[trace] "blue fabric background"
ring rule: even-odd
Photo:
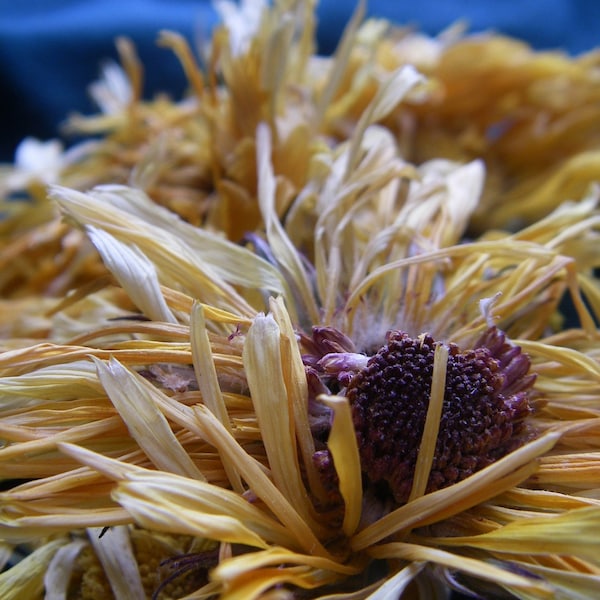
[[[156,36],[161,29],[174,29],[190,39],[207,38],[218,17],[208,0],[0,0],[0,160],[12,160],[16,145],[26,134],[44,138],[56,136],[59,125],[71,111],[89,113],[95,110],[86,92],[87,85],[98,77],[100,63],[106,58],[115,57],[114,37],[123,34],[133,38],[145,67],[145,94],[149,95],[158,90],[167,90],[177,96],[184,90],[185,82],[180,68],[172,53],[156,46]],[[428,33],[435,34],[460,18],[467,18],[471,31],[491,29],[524,39],[539,49],[560,48],[572,53],[578,53],[600,45],[600,1],[594,0],[369,0],[368,14],[388,18],[402,24],[411,24]],[[334,49],[343,28],[355,8],[355,0],[321,0],[318,9],[319,24],[318,37],[320,51],[327,54]]]

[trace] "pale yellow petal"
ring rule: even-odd
[[[400,542],[393,542],[376,546],[368,550],[369,554],[377,558],[397,558],[402,560],[422,562],[431,562],[455,570],[461,571],[482,579],[488,580],[501,585],[535,590],[540,598],[553,598],[553,588],[540,580],[515,574],[480,560],[454,554],[434,548]]]
[[[154,401],[154,397],[163,393],[145,379],[129,370],[113,358],[107,363],[94,359],[100,380],[111,400],[121,415],[132,436],[157,467],[166,471],[186,475],[194,479],[204,480],[204,477],[177,439],[168,422]]]
[[[131,299],[144,315],[153,320],[171,323],[177,323],[175,317],[167,305],[161,291],[156,270],[152,262],[134,245],[123,243],[103,230],[93,226],[87,226],[88,236],[100,254],[105,264],[128,294]]]
[[[192,349],[192,356],[195,374],[204,403],[215,415],[227,430],[231,433],[232,429],[228,413],[219,384],[207,329],[202,304],[194,303],[190,320],[190,334]],[[233,489],[239,493],[243,493],[243,486],[239,474],[227,458],[223,457],[224,467]]]
[[[329,71],[325,80],[325,85],[321,93],[317,103],[316,118],[316,122],[320,123],[325,116],[326,112],[330,109],[335,95],[347,70],[346,71],[352,50],[356,43],[358,29],[364,19],[366,7],[366,0],[360,0],[358,3],[350,21],[346,24],[343,34],[334,54],[329,64]]]
[[[350,141],[349,155],[346,170],[346,177],[348,177],[356,167],[360,154],[360,150],[363,136],[367,128],[372,124],[385,118],[406,96],[410,90],[418,84],[425,82],[425,77],[421,74],[411,65],[405,65],[390,75],[388,80],[383,83],[374,98],[358,120]]]
[[[310,321],[314,323],[318,322],[319,313],[309,281],[299,255],[284,229],[276,212],[275,205],[276,181],[271,160],[272,147],[270,130],[266,124],[262,123],[258,127],[256,133],[256,143],[258,178],[258,200],[265,227],[266,236],[272,251],[278,262],[283,273],[290,277],[297,291],[299,303],[291,303],[288,307],[295,321],[308,317]],[[295,304],[307,311],[307,315],[295,314]],[[291,299],[293,295],[289,293],[285,296]]]
[[[280,330],[283,374],[293,414],[295,432],[298,442],[303,461],[303,467],[306,471],[312,493],[317,497],[323,499],[324,495],[323,486],[313,460],[315,445],[308,418],[308,386],[304,366],[296,338],[296,334],[289,314],[285,307],[285,303],[282,297],[270,300],[270,308],[274,318]]]
[[[134,555],[129,533],[128,526],[117,526],[109,529],[101,539],[102,528],[87,529],[88,537],[96,555],[100,561],[115,597],[124,600],[146,600],[146,595],[142,583],[138,564]]]
[[[84,539],[77,539],[62,547],[56,552],[49,564],[44,577],[44,585],[45,593],[44,600],[67,600],[67,595],[70,582],[71,576],[75,567],[75,562],[81,551],[85,547],[86,543]]]
[[[102,389],[94,374],[95,369],[92,363],[86,359],[58,365],[46,367],[14,377],[9,376],[0,378],[0,402],[4,408],[14,405],[19,405],[28,400],[33,404],[47,399],[62,401],[83,397],[97,396]]]
[[[367,597],[366,600],[386,600],[399,599],[406,588],[423,569],[425,563],[415,561],[401,569],[384,583],[374,592]]]
[[[183,222],[177,215],[152,202],[143,192],[122,186],[102,186],[87,194],[59,187],[53,187],[52,197],[67,214],[82,225],[100,228],[123,242],[134,244],[154,263],[162,282],[175,288],[182,287],[199,300],[245,316],[253,316],[255,312],[235,289],[232,284],[253,288],[264,288],[275,293],[286,293],[287,287],[279,272],[272,266],[246,249],[230,242],[215,234]]]
[[[596,598],[600,589],[600,575],[594,574],[577,572],[570,570],[562,570],[550,568],[527,562],[523,562],[515,561],[515,564],[526,572],[530,572],[542,578],[552,586],[554,590],[554,600],[591,600]],[[518,590],[511,589],[517,596],[523,600],[535,600],[539,597],[523,589]]]
[[[39,540],[41,535],[64,534],[71,531],[92,527],[100,527],[128,524],[132,522],[132,517],[122,508],[86,510],[61,509],[56,507],[51,507],[47,514],[21,517],[8,519],[4,517],[0,519],[0,535],[4,539],[15,543],[28,542]]]
[[[132,515],[149,526],[165,531],[177,531],[181,533],[218,540],[217,532],[230,536],[245,537],[246,541],[251,540],[260,547],[265,546],[263,538],[284,546],[289,546],[291,539],[286,529],[237,493],[214,485],[165,472],[153,471],[125,463],[70,444],[60,444],[61,450],[118,482],[119,486],[113,493],[113,497],[130,511]],[[223,517],[220,522],[210,523],[213,517]]]
[[[213,540],[262,548],[268,547],[268,542],[255,532],[256,523],[241,520],[250,512],[237,505],[232,505],[231,496],[223,494],[220,503],[215,502],[216,491],[211,494],[211,498],[206,494],[197,501],[183,490],[171,491],[159,483],[152,482],[150,478],[141,481],[137,479],[120,483],[113,493],[113,498],[129,512],[138,524],[152,530],[203,537]],[[177,485],[177,480],[164,482],[171,485]],[[278,537],[277,533],[270,533],[270,537]],[[209,502],[213,505],[211,510]],[[234,511],[228,512],[232,507]]]
[[[231,580],[255,569],[285,564],[304,565],[317,569],[348,575],[354,575],[360,573],[362,565],[349,565],[334,561],[328,558],[293,552],[285,548],[277,547],[271,547],[263,551],[258,551],[251,554],[236,556],[221,562],[212,572],[213,578],[223,581]]]
[[[311,589],[333,583],[340,577],[335,574],[317,571],[313,571],[303,567],[279,567],[277,568],[265,568],[255,570],[239,577],[227,586],[221,596],[222,600],[251,600],[261,597],[263,593],[273,587],[288,584],[305,589]]]
[[[600,556],[598,552],[598,531],[600,531],[600,507],[587,507],[568,511],[562,514],[551,514],[541,517],[532,517],[520,519],[494,531],[476,536],[461,536],[453,538],[438,538],[435,542],[445,546],[467,546],[501,552],[531,555],[544,555],[551,554],[570,555],[586,559],[600,566]]]
[[[425,423],[415,467],[414,480],[409,497],[409,502],[420,497],[425,493],[434,457],[441,418],[445,393],[447,365],[449,349],[445,344],[440,344],[435,348],[431,389]]]
[[[330,556],[316,536],[315,532],[299,514],[295,506],[291,504],[267,475],[259,463],[245,452],[239,445],[228,433],[210,411],[198,404],[194,409],[203,436],[216,447],[229,455],[248,484],[252,492],[262,500],[285,526],[294,540],[290,547],[300,547],[315,555]],[[317,530],[323,530],[322,526]]]
[[[278,489],[307,521],[311,521],[311,503],[302,480],[297,450],[294,419],[283,371],[281,349],[281,331],[272,315],[263,316],[259,314],[249,330],[244,344],[243,357],[247,381],[261,431],[262,441],[266,450],[273,479]]]
[[[66,539],[56,539],[42,546],[27,556],[15,566],[0,575],[0,597],[4,600],[22,600],[26,598],[37,598],[42,595],[44,583],[44,575],[49,564],[58,549],[66,543]]]

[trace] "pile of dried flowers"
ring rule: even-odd
[[[248,1],[252,19],[227,18],[214,37],[201,70],[182,38],[167,32],[160,39],[177,53],[189,79],[191,94],[182,101],[141,99],[141,68],[129,43],[120,41],[124,72],[113,65],[93,90],[104,114],[70,123],[80,134],[100,136],[63,153],[57,143],[24,142],[16,165],[2,173],[5,217],[1,232],[0,475],[7,483],[0,495],[1,563],[17,562],[0,575],[1,598],[372,598],[445,598],[450,588],[490,597],[593,599],[600,585],[600,367],[596,319],[600,312],[600,289],[593,270],[600,265],[598,193],[599,53],[578,57],[535,53],[519,42],[493,35],[468,36],[454,29],[434,40],[380,21],[363,21],[360,7],[331,59],[314,55],[314,2],[280,0],[270,8]],[[568,297],[575,317],[565,322],[560,309]]]

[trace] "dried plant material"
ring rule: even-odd
[[[31,399],[44,390],[31,407],[12,404],[2,422],[18,416],[20,432],[29,427],[38,439],[26,442],[14,432],[12,445],[0,451],[0,466],[19,460],[29,472],[49,475],[4,493],[19,515],[12,523],[13,534],[25,537],[44,529],[67,532],[70,527],[117,523],[125,516],[152,531],[174,531],[228,543],[238,540],[269,552],[276,547],[291,553],[281,574],[265,564],[253,567],[254,554],[231,556],[240,573],[214,580],[221,596],[251,593],[259,597],[275,585],[323,588],[320,595],[332,594],[343,578],[358,590],[374,583],[356,580],[385,538],[409,536],[421,558],[453,571],[464,557],[462,544],[453,549],[457,558],[435,549],[461,532],[482,545],[487,537],[477,512],[488,506],[486,518],[498,532],[504,531],[511,494],[529,494],[527,520],[535,506],[534,538],[540,545],[557,512],[569,523],[583,502],[582,489],[593,494],[594,480],[578,478],[583,488],[568,490],[562,474],[586,467],[570,448],[578,432],[594,427],[584,409],[597,386],[598,370],[593,345],[583,343],[592,333],[520,340],[537,378],[531,441],[463,481],[412,499],[391,511],[372,497],[373,489],[363,489],[363,502],[353,495],[362,489],[364,473],[340,467],[339,485],[326,477],[313,490],[307,477],[313,457],[295,446],[307,430],[301,406],[306,410],[316,458],[322,445],[314,385],[346,386],[354,365],[351,353],[386,342],[381,331],[397,322],[427,322],[436,335],[451,343],[472,344],[493,322],[517,338],[547,329],[553,311],[527,312],[530,303],[544,297],[550,277],[566,291],[571,288],[572,259],[559,253],[575,237],[595,243],[595,204],[588,201],[586,211],[572,204],[580,224],[565,235],[563,226],[571,213],[566,206],[537,229],[446,247],[442,237],[427,238],[425,231],[435,231],[448,213],[432,212],[418,219],[411,239],[406,229],[389,233],[384,263],[381,251],[364,264],[364,280],[342,275],[349,288],[336,295],[341,308],[311,331],[294,332],[286,304],[297,314],[309,315],[299,293],[265,303],[261,294],[240,290],[239,306],[255,305],[255,317],[242,313],[236,325],[231,299],[205,309],[184,300],[194,294],[195,282],[180,278],[176,294],[166,284],[170,276],[166,260],[156,272],[166,304],[182,324],[124,321],[111,324],[109,338],[101,333],[80,335],[78,345],[42,345],[34,349],[7,352],[1,359],[7,376],[1,381],[7,401],[18,385]],[[127,380],[142,382],[136,407],[151,406],[167,430],[161,432],[136,414],[110,409],[117,393],[137,398],[107,376],[119,357],[143,376],[118,367]],[[553,580],[507,574],[497,565],[485,571],[490,579],[526,597],[544,597]],[[198,373],[213,382],[198,391],[191,366],[189,383],[181,389],[165,386],[154,364],[191,365],[199,360],[202,353]],[[370,245],[373,220],[348,221],[343,213],[324,221],[329,228],[351,228],[357,233],[340,247]],[[333,427],[324,443],[334,457],[351,457],[348,419],[338,435]],[[179,470],[164,462],[174,450],[188,456],[207,481],[175,475]],[[66,391],[77,401],[87,428],[82,429],[60,420]],[[47,390],[52,390],[57,418],[53,436],[40,429]],[[156,244],[182,244],[163,234],[162,240],[146,241],[137,247],[149,257],[174,257]],[[257,237],[252,248],[235,250],[248,265],[255,260],[253,249],[264,254],[270,247]],[[60,377],[67,366],[89,383],[78,392]],[[93,510],[73,513],[72,502],[80,503],[87,489],[95,489]],[[328,240],[338,243],[328,230],[321,240],[325,273],[340,263],[328,260]],[[136,201],[151,223],[163,209],[140,199]],[[418,315],[412,312],[415,285],[429,296]],[[382,325],[364,332],[359,324],[367,315],[353,307],[369,306],[372,322]],[[95,227],[115,227],[110,207],[96,217]],[[483,561],[507,554],[491,538]],[[594,577],[574,566],[559,566],[552,553],[551,569]],[[313,563],[315,554],[333,562],[321,577]],[[102,378],[91,368],[82,370],[84,356],[95,356]],[[361,201],[363,210],[378,206],[375,193]],[[429,569],[403,571],[428,581]],[[395,303],[380,301],[393,285]],[[421,209],[410,196],[405,214]],[[235,246],[222,240],[224,261]],[[203,395],[217,402],[211,411],[203,405]],[[95,202],[93,193],[71,213]],[[39,502],[54,485],[51,503]],[[263,524],[251,536],[247,527],[254,522]],[[465,281],[469,290],[457,289],[453,281]],[[441,306],[450,319],[434,318]],[[573,547],[571,551],[581,562],[588,558]],[[588,452],[594,452],[594,437],[587,437]],[[56,443],[67,457],[57,462]],[[131,192],[123,188],[112,192],[128,198]],[[59,488],[51,479],[63,469]],[[142,427],[130,438],[125,427]],[[398,591],[407,584],[406,576],[397,580]],[[561,470],[553,474],[552,462],[561,461]],[[288,272],[287,287],[298,289]],[[259,274],[256,291],[266,290]],[[465,578],[476,572],[465,563]],[[35,515],[26,507],[36,498]],[[317,463],[317,478],[327,474]],[[226,573],[227,559],[216,563]],[[161,460],[149,462],[143,452]],[[213,274],[214,287],[223,281]],[[531,276],[523,282],[524,266]],[[190,319],[196,342],[191,343]],[[583,323],[591,316],[582,309]],[[137,329],[143,337],[129,337]],[[510,520],[518,523],[518,509]],[[475,299],[465,303],[465,292]],[[320,302],[317,287],[313,301]]]
[[[598,561],[596,537],[593,532],[597,530],[598,525],[596,521],[600,516],[594,506],[575,510],[563,515],[557,515],[540,519],[530,518],[516,520],[499,530],[489,532],[475,538],[459,537],[447,539],[447,545],[472,545],[476,547],[485,547],[488,540],[494,544],[494,549],[505,554],[527,554],[527,556],[553,554],[572,554],[575,548],[579,555],[593,563]],[[548,532],[549,537],[542,544],[535,534],[541,526]]]
[[[152,320],[176,323],[175,318],[167,306],[161,293],[154,267],[135,247],[129,247],[122,243],[117,242],[113,237],[100,230],[89,227],[88,232],[89,237],[105,263],[139,309]],[[146,304],[149,299],[151,304]]]
[[[28,597],[35,597],[40,596],[43,591],[44,581],[44,574],[47,567],[56,551],[65,543],[63,540],[54,540],[41,547],[22,560],[18,565],[1,575],[0,576],[0,591],[3,597],[9,600],[17,600],[25,595]]]
[[[106,363],[95,361],[99,379],[112,402],[124,421],[128,426],[129,433],[137,442],[158,469],[187,476],[191,478],[203,480],[203,476],[174,435],[167,421],[153,400],[154,387],[145,380],[128,371],[117,361],[113,359]]]
[[[595,51],[573,59],[557,52],[535,52],[520,41],[492,34],[467,35],[458,28],[434,39],[381,21],[363,21],[364,10],[357,9],[337,52],[330,58],[315,56],[313,2],[277,2],[267,11],[262,2],[248,5],[244,18],[231,6],[201,61],[195,58],[181,35],[163,31],[158,42],[174,50],[190,83],[190,95],[182,100],[140,98],[142,67],[130,42],[121,38],[117,44],[123,67],[111,63],[91,91],[103,113],[73,119],[70,128],[80,135],[101,137],[65,151],[57,141],[42,143],[28,138],[17,154],[15,168],[0,182],[0,195],[29,194],[37,206],[10,201],[1,205],[10,217],[2,230],[0,261],[3,275],[0,290],[9,296],[37,293],[57,295],[96,276],[102,265],[83,238],[71,239],[68,253],[63,240],[70,235],[45,197],[44,185],[56,183],[83,190],[99,183],[130,183],[144,190],[154,201],[173,210],[190,223],[217,228],[236,241],[261,224],[255,154],[257,125],[264,121],[272,131],[278,216],[286,214],[300,190],[317,181],[324,154],[351,140],[353,149],[345,166],[348,175],[357,166],[362,134],[372,123],[384,127],[401,151],[402,159],[421,165],[439,157],[466,163],[481,159],[487,170],[483,200],[466,223],[472,231],[482,232],[491,227],[516,227],[542,218],[566,199],[581,200],[598,173],[598,55]],[[34,278],[35,267],[48,255],[56,259]],[[10,258],[19,255],[19,266]]]
[[[435,453],[441,418],[445,393],[448,355],[448,349],[443,345],[438,345],[435,351],[433,367],[431,390],[420,449],[415,466],[414,483],[408,500],[410,501],[424,495]]]
[[[162,40],[180,56],[193,88],[186,102],[139,99],[140,67],[130,45],[119,43],[127,78],[107,70],[104,88],[95,89],[107,113],[78,123],[79,130],[101,135],[96,145],[60,161],[47,159],[52,190],[47,200],[38,181],[43,169],[20,181],[39,204],[10,211],[20,239],[2,238],[2,259],[12,266],[3,283],[14,288],[15,323],[4,322],[0,368],[0,478],[16,480],[0,493],[0,536],[6,548],[25,543],[30,554],[0,575],[7,597],[59,592],[59,573],[71,578],[67,594],[123,595],[131,571],[137,596],[212,598],[442,598],[450,588],[491,595],[507,591],[519,598],[593,597],[600,572],[593,535],[600,513],[598,456],[600,435],[598,323],[600,300],[595,270],[600,267],[598,189],[562,204],[563,184],[546,176],[541,158],[556,136],[563,144],[560,168],[592,151],[595,129],[576,123],[595,97],[594,56],[577,59],[537,54],[509,39],[457,35],[431,40],[356,17],[332,59],[312,55],[313,3],[244,3],[252,19],[226,8],[225,27],[217,29],[202,74],[181,38],[164,33]],[[572,86],[552,98],[540,91],[566,72]],[[41,253],[57,253],[59,266],[32,276]],[[81,531],[114,528],[80,548]],[[57,294],[55,302],[39,297],[38,311],[27,299],[42,292]],[[573,306],[569,327],[562,326],[565,301]],[[519,139],[531,154],[508,152]],[[589,181],[578,171],[576,188]]]
[[[67,597],[68,590],[75,565],[78,556],[87,543],[82,539],[77,539],[63,546],[57,550],[52,559],[45,574],[44,578],[45,600],[62,600]]]
[[[120,598],[125,597],[134,600],[143,600],[146,596],[142,583],[137,562],[133,553],[127,528],[122,526],[111,528],[109,537],[105,540],[100,539],[101,529],[89,529],[87,533],[91,544],[104,569],[115,597]]]
[[[458,568],[465,573],[475,575],[480,578],[495,581],[502,580],[502,585],[511,588],[533,588],[532,583],[529,578],[516,574],[498,573],[496,567],[464,556],[459,558],[454,555],[433,548],[425,548],[402,542],[382,544],[371,551],[376,557],[408,559],[415,562],[430,562],[454,569]],[[552,597],[552,589],[539,582],[534,592],[538,598]],[[460,568],[456,562],[460,560]]]
[[[360,458],[354,435],[351,411],[346,398],[322,395],[318,399],[333,410],[333,416],[331,430],[328,439],[328,448],[331,453],[336,469],[336,473],[339,479],[339,490],[344,502],[344,519],[342,528],[346,536],[352,536],[359,524],[362,508],[362,486],[355,485],[361,476]]]

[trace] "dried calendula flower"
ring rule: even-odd
[[[284,218],[278,214],[278,183],[273,166],[272,127],[261,122],[256,130],[257,199],[262,229],[248,233],[245,246],[186,222],[136,189],[107,185],[85,193],[57,186],[51,194],[59,209],[88,236],[112,276],[101,287],[69,295],[56,308],[48,338],[43,344],[12,344],[0,356],[1,477],[28,480],[1,493],[0,536],[9,543],[31,545],[33,554],[0,576],[6,598],[18,598],[24,589],[42,590],[52,557],[86,530],[111,529],[89,546],[117,598],[130,572],[142,598],[149,556],[135,553],[136,528],[158,538],[166,533],[198,539],[192,551],[175,549],[161,580],[176,586],[182,573],[180,594],[188,594],[187,580],[198,586],[192,597],[252,598],[287,597],[444,597],[449,588],[502,591],[521,598],[594,597],[600,580],[595,531],[600,521],[597,474],[600,370],[595,322],[600,298],[592,270],[599,265],[597,195],[562,206],[542,220],[513,234],[498,230],[468,241],[463,238],[484,186],[484,165],[435,160],[417,167],[404,162],[390,133],[367,119],[346,144],[320,152],[318,175],[300,192]],[[397,74],[367,112],[373,116],[420,84],[421,76],[410,68]],[[561,330],[560,302],[570,297],[577,323]],[[156,582],[158,597],[171,589]]]

